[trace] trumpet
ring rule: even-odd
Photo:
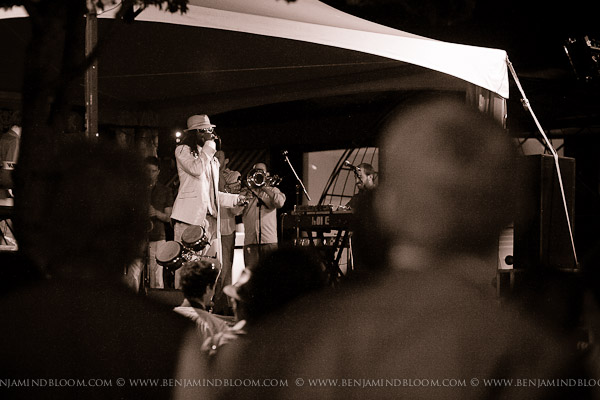
[[[264,186],[269,186],[273,187],[279,185],[283,179],[276,175],[271,176],[271,175],[261,169],[253,169],[246,177],[246,181],[247,185],[251,188],[260,188]]]

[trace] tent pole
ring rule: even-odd
[[[544,140],[546,145],[550,150],[554,159],[555,166],[563,203],[564,209],[569,231],[573,254],[576,267],[579,265],[574,242],[573,232],[570,219],[568,214],[568,210],[560,168],[558,155],[552,145],[533,111],[521,85],[513,66],[507,56],[506,62],[509,68],[522,97],[523,106],[529,111],[536,125]]]
[[[97,100],[98,96],[97,89],[98,80],[97,71],[98,64],[97,60],[93,60],[85,74],[85,93],[86,115],[86,130],[85,134],[88,139],[95,139],[98,132],[98,104]],[[85,44],[85,53],[86,59],[92,53],[97,43],[97,14],[96,7],[93,0],[87,0],[87,7],[88,11],[86,15]]]

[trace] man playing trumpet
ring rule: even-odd
[[[276,249],[278,241],[277,232],[277,214],[276,210],[284,206],[286,196],[275,185],[274,179],[268,175],[266,164],[262,163],[258,163],[253,166],[253,169],[247,177],[248,188],[246,190],[248,194],[249,202],[243,211],[242,216],[245,231],[244,248],[244,262],[246,268],[252,269],[257,265],[260,257]]]

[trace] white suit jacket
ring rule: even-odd
[[[216,236],[211,238],[211,242],[217,239],[217,246],[220,242],[220,229],[218,225],[219,219],[220,207],[234,207],[238,200],[238,195],[220,192],[218,190],[219,168],[219,162],[214,156],[216,150],[213,142],[206,142],[202,148],[198,148],[199,153],[197,157],[193,156],[188,145],[180,145],[175,148],[175,155],[180,185],[173,207],[171,218],[189,224],[202,226],[209,228],[205,223],[210,201],[210,174],[213,173],[214,192],[217,198],[217,208],[215,216],[217,221]],[[220,253],[220,246],[217,252]]]

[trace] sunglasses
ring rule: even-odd
[[[214,132],[214,128],[212,127],[208,127],[210,128],[205,128],[199,129],[197,130],[201,133],[212,133]]]

